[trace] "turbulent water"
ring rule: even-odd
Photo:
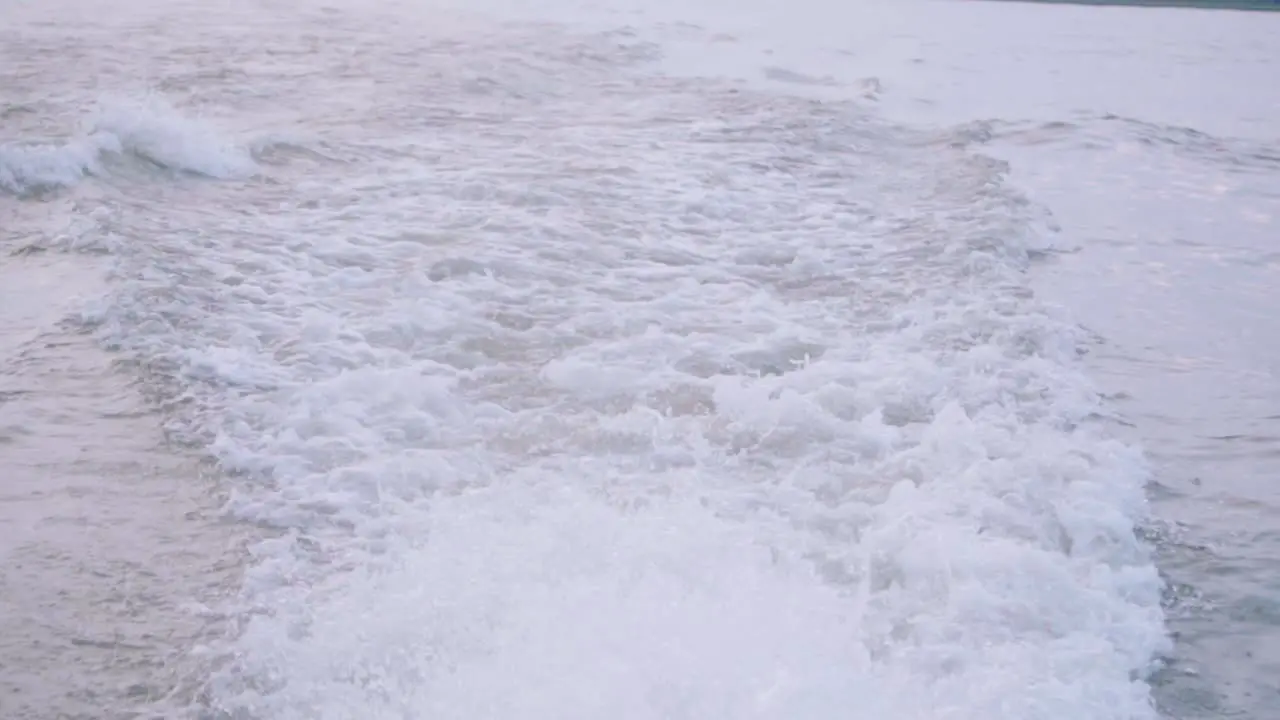
[[[511,8],[475,16],[436,3],[327,6],[315,2],[131,3],[111,11],[63,0],[0,10],[0,203],[6,267],[40,272],[35,259],[59,256],[108,265],[110,284],[64,315],[63,333],[93,335],[162,417],[171,448],[213,460],[229,524],[189,538],[254,536],[225,600],[194,579],[170,582],[165,607],[186,599],[205,629],[182,634],[181,671],[159,689],[150,664],[112,665],[94,702],[101,717],[187,716],[218,719],[581,718],[1156,719],[1162,668],[1178,656],[1165,613],[1176,593],[1156,568],[1164,538],[1147,505],[1153,469],[1085,358],[1098,336],[1033,292],[1037,271],[1067,250],[1046,209],[1009,181],[1009,163],[985,152],[996,126],[922,127],[891,119],[876,106],[887,79],[845,83],[781,64],[764,66],[760,83],[669,64],[692,44],[732,48],[736,36],[695,24],[645,23],[623,12],[586,24]],[[46,705],[21,704],[21,718],[59,715],[56,691]]]

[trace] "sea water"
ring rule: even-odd
[[[0,150],[8,273],[40,273],[35,256],[102,268],[106,285],[59,312],[61,332],[93,337],[163,426],[166,457],[190,452],[217,471],[170,478],[221,498],[222,519],[171,518],[204,528],[187,543],[206,550],[250,535],[234,576],[192,572],[132,601],[160,629],[187,625],[153,607],[183,606],[200,627],[175,634],[181,673],[161,684],[145,663],[109,665],[95,703],[112,718],[136,711],[214,718],[1082,718],[1204,717],[1266,708],[1267,674],[1223,645],[1239,631],[1266,638],[1268,590],[1246,579],[1263,560],[1268,516],[1258,505],[1229,522],[1204,509],[1226,498],[1263,504],[1269,430],[1256,416],[1237,472],[1205,496],[1164,468],[1197,432],[1162,434],[1151,418],[1179,376],[1170,332],[1134,349],[1136,321],[1111,311],[1156,306],[1136,270],[1156,257],[1200,278],[1134,203],[1229,197],[1213,206],[1259,234],[1232,246],[1244,272],[1265,272],[1275,178],[1266,91],[1218,94],[1253,108],[1251,134],[1220,125],[1184,132],[1186,112],[1081,88],[1089,67],[1127,68],[1150,94],[1163,87],[1083,10],[995,5],[627,5],[224,3],[126,3],[109,13],[65,0],[6,9],[4,143]],[[1167,27],[1189,28],[1175,52],[1271,61],[1261,24],[1230,47],[1196,22],[1153,10]],[[1174,198],[1154,166],[1199,179],[1209,166],[1236,180],[1221,193],[1193,183]],[[1263,409],[1268,368],[1242,365],[1238,355],[1217,358]],[[89,670],[48,691],[50,707],[71,702]],[[1209,314],[1177,325],[1191,339],[1228,316]],[[1242,406],[1227,397],[1212,407],[1227,421]],[[1241,550],[1226,540],[1245,526],[1257,529]],[[40,656],[73,657],[76,644]]]

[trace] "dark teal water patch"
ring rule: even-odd
[[[1280,0],[993,0],[1000,2],[1015,2],[1053,4],[1065,4],[1099,6],[1121,6],[1204,9],[1216,10],[1257,11],[1280,11]]]

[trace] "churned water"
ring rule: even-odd
[[[4,370],[0,462],[19,471],[0,504],[6,541],[0,707],[11,717],[388,718],[1042,718],[1260,717],[1274,697],[1275,588],[1265,578],[1275,440],[1274,323],[1265,311],[1275,258],[1268,234],[1276,196],[1274,140],[1112,109],[981,104],[992,116],[946,99],[976,73],[998,78],[997,48],[961,21],[987,22],[992,37],[1019,38],[1016,22],[1061,41],[1035,58],[1095,53],[1084,27],[997,5],[735,6],[720,2],[537,7],[511,2],[273,2],[93,4],[59,0],[6,6],[0,28]],[[1184,249],[1219,254],[1221,314],[1188,295],[1151,296],[1150,261],[1204,280]],[[1241,233],[1230,244],[1169,214],[1210,197]],[[1170,332],[1121,312],[1177,302],[1186,314]],[[1225,389],[1213,399],[1177,404],[1167,387]],[[1172,353],[1181,341],[1217,343],[1213,362]],[[1229,321],[1253,333],[1230,354],[1215,332]],[[1256,639],[1250,660],[1236,654],[1239,633]],[[1205,167],[1229,179],[1214,196]]]

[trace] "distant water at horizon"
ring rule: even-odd
[[[1280,0],[986,0],[994,2],[1009,2],[1063,4],[1090,6],[1121,6],[1164,8],[1178,8],[1214,10],[1275,11],[1280,10]]]

